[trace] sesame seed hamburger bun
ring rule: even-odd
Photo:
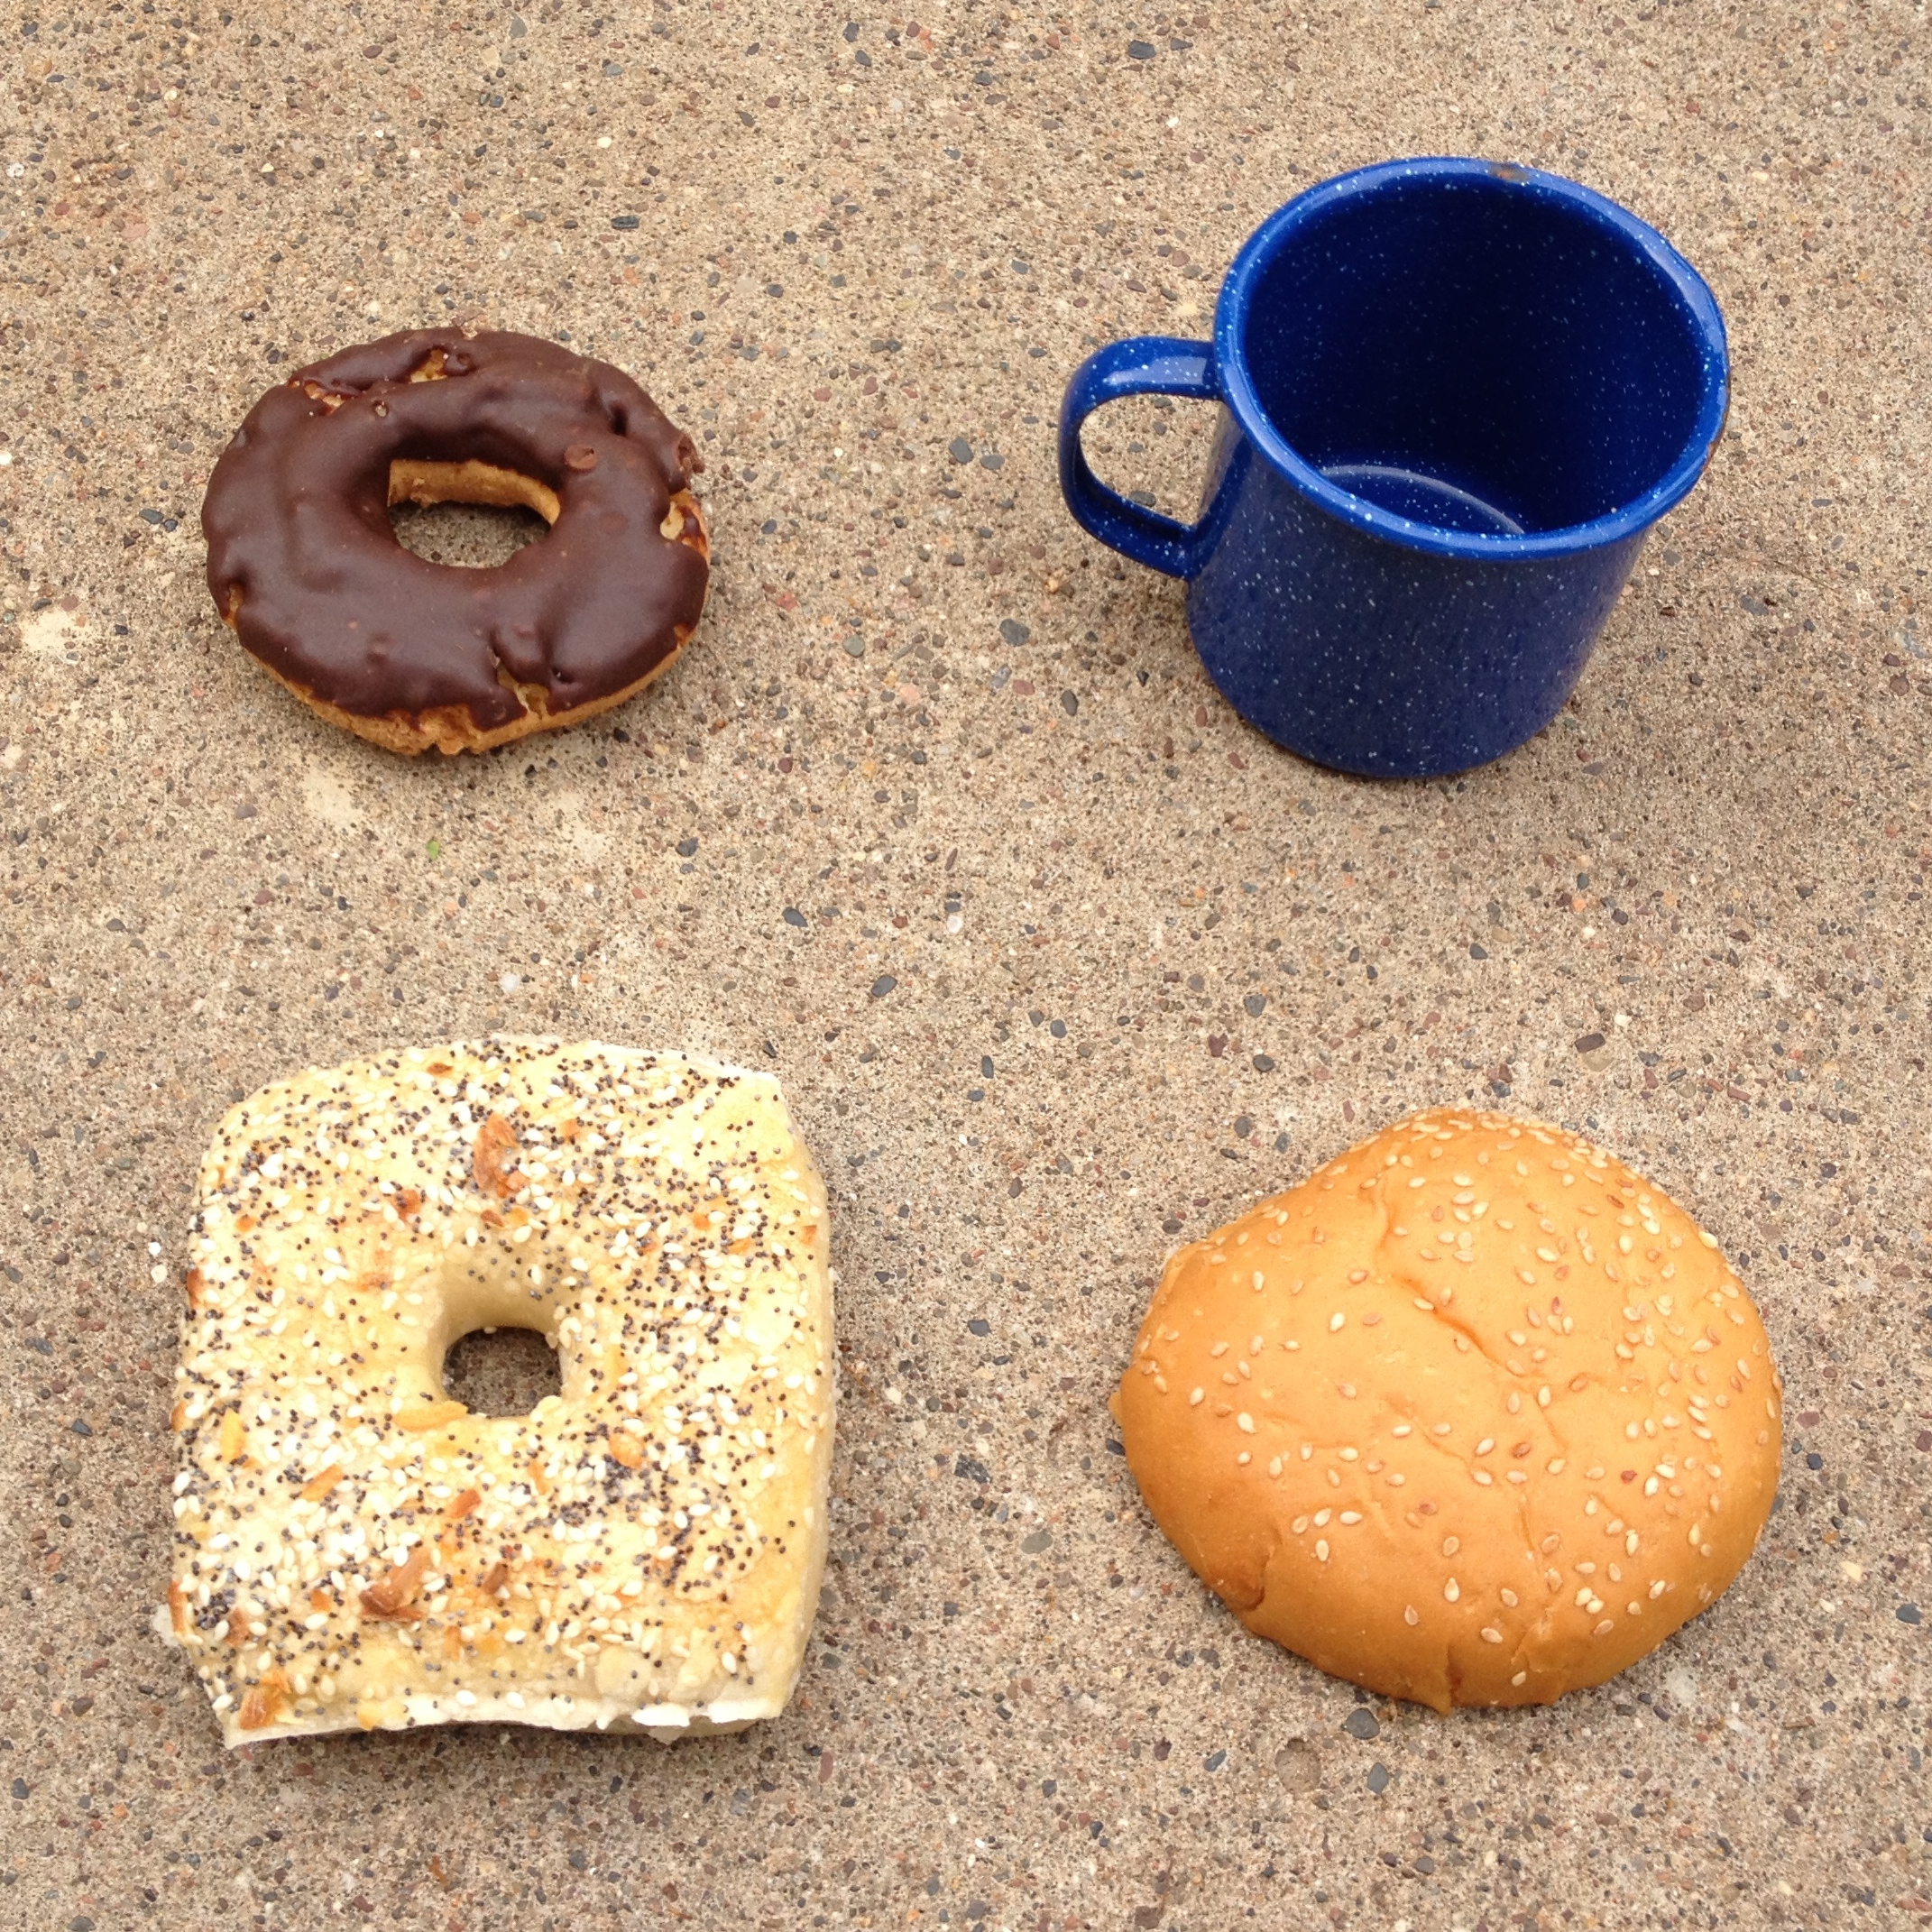
[[[1744,1566],[1768,1515],[1778,1481],[1781,1385],[1758,1312],[1710,1237],[1660,1190],[1586,1140],[1552,1127],[1473,1110],[1435,1109],[1399,1122],[1170,1260],[1113,1403],[1130,1465],[1154,1516],[1192,1568],[1248,1625],[1341,1679],[1434,1707],[1541,1704],[1614,1677],[1712,1603]]]

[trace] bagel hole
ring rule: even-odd
[[[548,527],[540,514],[521,505],[501,506],[446,501],[426,505],[405,501],[391,505],[391,520],[399,542],[413,554],[435,563],[466,568],[494,568],[507,563],[520,549],[547,535]]]
[[[561,1394],[559,1363],[556,1348],[541,1331],[521,1328],[482,1328],[459,1338],[448,1349],[440,1375],[446,1394],[465,1404],[474,1414],[507,1417],[529,1414],[546,1396]]]

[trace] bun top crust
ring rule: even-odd
[[[1715,1243],[1669,1197],[1603,1150],[1559,1128],[1490,1113],[1440,1109],[1399,1122],[1170,1260],[1114,1403],[1128,1459],[1155,1517],[1199,1575],[1254,1629],[1363,1686],[1435,1706],[1536,1703],[1607,1679],[1710,1604],[1744,1565],[1768,1514],[1779,1475],[1781,1386],[1758,1312]]]

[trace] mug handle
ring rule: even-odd
[[[1211,401],[1222,398],[1210,344],[1150,335],[1116,342],[1099,350],[1077,369],[1069,383],[1061,411],[1058,448],[1061,487],[1070,511],[1086,531],[1132,560],[1178,578],[1191,577],[1200,566],[1201,524],[1189,525],[1136,504],[1097,480],[1085,456],[1079,432],[1086,418],[1102,403],[1148,392]]]

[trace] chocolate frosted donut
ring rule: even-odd
[[[202,506],[210,587],[221,613],[249,652],[330,721],[399,752],[480,750],[608,709],[637,692],[668,664],[695,629],[708,583],[708,539],[688,479],[701,466],[693,446],[631,379],[609,364],[522,334],[439,328],[399,333],[304,368],[258,400],[216,466]],[[528,505],[552,525],[549,534],[492,569],[448,567],[413,555],[396,539],[388,509],[401,501]]]

